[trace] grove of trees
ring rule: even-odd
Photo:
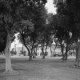
[[[77,66],[79,62],[79,59],[80,55],[79,57],[80,52],[79,54],[80,47],[79,49],[80,37],[80,14],[79,16],[80,12],[80,1],[78,0],[64,0],[66,1],[62,0],[60,1],[58,0],[57,5],[56,3],[57,10],[57,14],[53,16],[53,20],[51,24],[52,27],[53,25],[53,29],[55,33],[56,34],[54,34],[58,41],[61,46],[61,50],[63,54],[63,60],[67,60],[68,53],[67,55],[67,53],[69,49],[70,46],[74,44],[77,44],[74,46],[76,50],[76,61],[77,65],[76,63]],[[66,51],[64,54],[63,52],[64,48],[64,45],[65,43]]]
[[[35,52],[35,47],[36,49],[38,45],[41,44],[42,53],[43,59],[45,58],[46,54],[46,52],[47,46],[51,46],[53,39],[56,38],[56,45],[58,45],[58,43],[61,47],[61,51],[63,56],[62,57],[63,60],[67,60],[68,54],[67,55],[70,46],[74,44],[76,44],[75,48],[76,50],[76,63],[77,67],[79,65],[80,55],[80,34],[79,36],[80,32],[80,1],[78,0],[62,0],[56,3],[57,10],[57,14],[53,15],[54,14],[47,14],[47,10],[45,9],[45,5],[47,1],[48,0],[0,0],[0,45],[0,52],[4,51],[5,57],[5,64],[6,62],[5,72],[13,73],[13,70],[11,64],[10,52],[11,42],[15,39],[14,34],[19,33],[19,35],[18,37],[21,43],[27,48],[29,56],[29,60],[32,60],[33,52]],[[46,46],[45,51],[44,53],[44,46]],[[64,49],[65,47],[65,51],[64,53]],[[48,20],[48,24],[47,22]],[[54,38],[53,37],[54,35]]]

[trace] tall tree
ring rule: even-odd
[[[65,16],[68,16],[69,20],[68,19],[69,24],[68,25],[69,29],[68,32],[69,30],[72,34],[72,37],[71,37],[74,43],[75,41],[76,43],[76,45],[79,46],[78,43],[80,41],[78,41],[80,37],[79,38],[80,34],[79,36],[80,32],[80,26],[79,28],[80,22],[80,14],[79,16],[80,12],[80,1],[78,0],[66,0],[65,2],[61,1],[63,2],[59,2],[57,3],[58,11],[57,11],[60,17],[61,15]],[[76,47],[76,53],[77,51],[76,56],[78,55],[79,56],[78,53],[79,55],[79,49],[80,48]],[[78,58],[79,58],[80,57],[78,57]],[[80,60],[76,59],[79,60],[77,62]]]
[[[27,18],[30,22],[31,21],[29,17],[28,15],[27,17],[27,13],[29,16],[28,10],[29,10],[28,6],[32,5],[32,1],[34,1],[36,5],[37,4],[41,3],[42,4],[46,2],[46,0],[38,0],[37,3],[36,2],[36,0],[0,0],[0,22],[1,26],[0,27],[4,26],[3,27],[4,31],[5,30],[7,36],[6,43],[5,54],[6,60],[5,58],[6,62],[6,72],[13,73],[13,70],[11,66],[10,53],[11,42],[11,38],[15,32],[19,32],[20,28],[23,28],[21,27],[17,27],[19,26],[23,26],[21,25],[26,23],[27,25],[28,23],[26,22]],[[25,23],[24,22],[25,20]]]
[[[38,37],[40,32],[40,33],[44,31],[44,28],[46,23],[47,11],[46,12],[45,5],[44,4],[46,4],[44,3],[43,5],[42,2],[37,4],[35,4],[35,2],[33,1],[31,2],[32,5],[31,5],[28,7],[29,9],[28,9],[29,14],[26,15],[29,15],[28,17],[29,17],[29,19],[32,21],[33,24],[34,24],[34,30],[33,31],[30,31],[30,29],[28,28],[25,29],[25,28],[23,29],[23,33],[20,32],[22,40],[24,42],[25,46],[27,46],[26,42],[27,43],[27,41],[26,38],[30,38],[28,39],[28,42],[31,42],[28,45],[31,46],[30,49],[28,50],[29,54],[31,54],[31,58],[32,58],[32,51],[34,47],[33,46],[35,45],[36,41],[39,42]],[[22,31],[22,29],[20,31]],[[27,48],[28,49],[28,47]],[[37,1],[36,1],[37,2]],[[30,15],[31,14],[31,15]],[[32,49],[32,50],[31,50]],[[29,51],[30,50],[30,51]]]
[[[80,1],[78,0],[74,1],[76,0],[69,0],[71,1],[67,0],[66,1],[66,3],[69,10],[72,14],[73,15],[73,19],[74,23],[72,31],[72,37],[73,39],[76,43],[76,62],[77,68],[79,66],[80,54],[80,47],[78,46],[80,46],[79,42],[80,44],[79,38],[80,40],[80,14],[79,16],[80,12]]]

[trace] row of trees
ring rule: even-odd
[[[67,53],[69,49],[70,46],[73,45],[74,45],[74,46],[76,50],[76,59],[77,65],[79,63],[79,59],[80,55],[79,57],[80,51],[80,46],[79,48],[80,44],[80,14],[79,16],[80,12],[80,1],[78,0],[64,0],[66,1],[62,0],[56,3],[58,4],[56,4],[57,10],[57,14],[53,16],[53,20],[52,20],[51,24],[50,24],[53,29],[51,29],[55,32],[54,36],[55,34],[55,38],[57,38],[57,44],[58,42],[61,46],[61,50],[63,55],[63,60],[67,60]],[[63,54],[64,46],[66,47],[66,52],[64,53]]]
[[[27,48],[29,55],[29,60],[32,60],[32,55],[35,48],[40,44],[41,44],[42,51],[43,57],[44,59],[46,53],[44,53],[44,46],[46,46],[46,50],[48,45],[51,46],[51,45],[53,41],[53,34],[55,39],[56,44],[61,46],[61,50],[63,55],[63,60],[67,60],[67,53],[69,49],[69,46],[73,44],[74,42],[76,45],[76,53],[77,51],[76,58],[78,64],[79,58],[78,59],[79,53],[79,31],[80,33],[79,24],[79,17],[80,9],[79,11],[80,1],[78,0],[66,0],[65,2],[59,1],[56,6],[57,8],[57,15],[47,14],[47,10],[45,9],[45,5],[47,1],[45,0],[0,0],[0,36],[1,38],[0,43],[1,43],[0,47],[1,51],[5,50],[4,51],[6,59],[6,72],[8,72],[12,73],[13,71],[12,66],[11,68],[10,51],[11,43],[14,39],[15,38],[14,35],[15,33],[19,33],[19,35],[18,37],[21,43]],[[64,54],[64,47],[66,48],[66,52]]]

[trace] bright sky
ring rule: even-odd
[[[56,7],[54,7],[55,5],[53,3],[54,0],[47,0],[47,3],[45,7],[47,8],[49,14],[50,13],[56,14]]]

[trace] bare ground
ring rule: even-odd
[[[73,65],[75,60],[74,59],[70,59],[66,62],[61,61],[60,58],[47,58],[43,60],[44,59],[38,58],[37,58],[32,61],[28,61],[28,58],[12,58],[12,66],[14,70],[18,72],[18,74],[6,75],[3,74],[5,68],[5,64],[4,59],[0,59],[0,80],[80,80],[80,69],[78,68],[79,69],[74,68],[74,67]]]

